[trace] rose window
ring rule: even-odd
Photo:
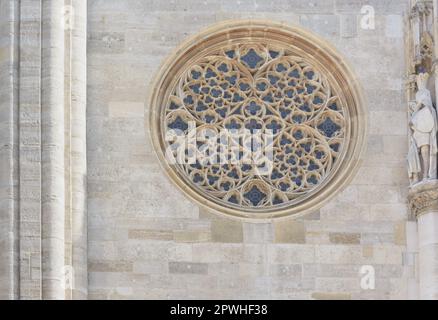
[[[245,217],[265,218],[297,213],[317,206],[317,198],[323,196],[325,189],[336,186],[336,173],[342,179],[342,169],[352,169],[351,155],[359,150],[363,143],[364,125],[356,125],[360,111],[359,99],[353,90],[346,90],[348,75],[343,74],[332,65],[326,67],[324,59],[335,64],[331,56],[318,59],[311,50],[312,45],[305,47],[306,39],[299,39],[299,34],[291,34],[291,30],[283,30],[282,37],[264,32],[255,25],[248,27],[237,24],[234,30],[212,32],[210,38],[217,41],[208,45],[208,37],[204,37],[201,43],[186,44],[186,52],[172,62],[172,66],[161,78],[161,88],[155,88],[152,103],[159,103],[151,117],[151,125],[159,155],[173,178],[192,198],[217,211]],[[251,30],[252,37],[246,37],[242,30]],[[228,32],[226,41],[220,35],[224,32]]]

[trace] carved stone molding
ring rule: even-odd
[[[412,216],[417,218],[420,216],[433,210],[438,210],[438,180],[432,180],[428,181],[424,181],[415,185],[410,188],[408,197],[409,205]]]
[[[415,90],[416,86],[416,74],[409,74],[405,79],[405,86],[406,90]]]

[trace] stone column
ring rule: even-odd
[[[42,205],[42,215],[41,219],[42,225],[42,299],[64,299],[64,265],[65,248],[64,246],[65,236],[64,232],[65,214],[64,158],[65,147],[64,134],[64,30],[62,22],[64,7],[64,0],[42,0],[42,50],[41,105],[42,161],[42,184],[41,189]]]
[[[87,30],[87,0],[72,0],[73,16],[72,22],[71,45],[71,154],[71,160],[72,226],[72,250],[73,282],[72,299],[87,299],[88,276],[87,265],[87,215],[86,190],[87,182],[86,177],[87,171],[86,148],[86,87],[87,71],[86,66],[87,62],[86,58]]]
[[[18,281],[18,186],[18,72],[18,8],[17,1],[9,0],[0,0],[0,126],[0,241],[0,299],[17,299],[19,290]]]
[[[431,300],[438,300],[438,181],[426,181],[411,187],[409,194],[409,201],[412,214],[414,214],[418,221],[418,235],[419,239],[418,243],[419,251],[419,265],[418,263],[420,286],[420,299]]]
[[[27,0],[20,0],[19,5],[19,79],[18,83],[19,89],[19,115],[18,119],[19,153],[18,161],[19,165],[19,290],[19,298],[25,300],[36,300],[42,298],[41,285],[42,279],[41,256],[41,120],[41,18],[41,1]]]

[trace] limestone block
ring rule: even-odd
[[[400,200],[400,193],[399,188],[395,187],[385,186],[358,186],[359,194],[359,200],[361,203],[372,204],[398,204]]]
[[[302,265],[273,265],[270,269],[270,275],[273,277],[285,277],[289,279],[300,279],[302,276]]]
[[[174,231],[173,238],[178,244],[180,242],[185,243],[208,242],[211,240],[211,235],[210,231],[190,231],[182,230],[180,231]]]
[[[224,262],[220,263],[215,263],[209,264],[208,270],[208,274],[212,276],[223,277],[225,278],[231,275],[235,275],[239,274],[239,269],[240,271],[239,264],[237,263],[233,263]]]
[[[370,135],[368,136],[367,153],[369,155],[376,155],[380,154],[384,152],[383,140],[381,136],[379,135]]]
[[[196,263],[176,262],[169,262],[169,273],[188,274],[207,274],[208,272],[208,264],[202,263]]]
[[[125,51],[125,34],[121,32],[97,32],[95,33],[89,33],[88,45],[90,51],[101,54],[119,54]]]
[[[329,238],[331,243],[336,244],[360,244],[361,239],[361,235],[358,233],[329,233]]]
[[[329,220],[340,221],[346,221],[359,220],[361,216],[366,216],[370,209],[368,205],[364,204],[358,204],[348,203],[337,201],[333,201],[320,209],[321,215],[321,220],[325,221]]]
[[[382,138],[383,140],[384,152],[388,154],[390,154],[394,156],[402,156],[406,155],[408,151],[408,147],[406,143],[406,137],[402,136],[383,136]]]
[[[208,218],[211,222],[211,241],[221,243],[239,243],[243,242],[243,226],[241,222],[213,215],[203,210],[200,216]]]
[[[369,104],[368,105],[370,110],[377,111],[387,111],[391,110],[396,111],[404,111],[403,102],[405,101],[404,92],[401,90],[388,90],[388,88],[380,88],[374,89],[366,88],[366,96],[367,94]]]
[[[216,243],[197,243],[192,245],[192,253],[193,261],[196,261],[206,263],[232,262],[237,263],[243,261],[243,254],[246,250],[244,251],[241,244],[223,244],[219,245]]]
[[[406,221],[401,221],[397,223],[396,223],[394,227],[394,232],[395,244],[401,246],[407,245],[406,244]]]
[[[394,135],[407,136],[407,129],[406,116],[405,112],[398,112],[381,111],[377,112],[370,112],[370,134],[389,135]]]
[[[389,245],[375,245],[374,248],[374,253],[372,263],[381,264],[390,264],[401,265],[402,263],[403,255],[403,251],[402,247],[398,247]]]
[[[334,15],[321,15],[312,15],[311,16],[303,15],[300,18],[300,24],[318,34],[327,37],[335,37],[339,36],[340,32],[340,20],[338,16]]]
[[[109,103],[109,116],[113,118],[142,118],[144,113],[144,103],[140,102],[133,102],[125,101],[127,102],[122,101],[120,102],[114,101]]]
[[[406,167],[386,167],[388,166],[374,167],[362,166],[359,171],[356,177],[354,178],[353,183],[357,185],[369,185],[371,181],[375,185],[403,185],[407,182],[406,173]]]
[[[184,261],[192,261],[193,257],[192,252],[192,246],[189,244],[177,244],[168,248],[168,253],[167,253],[169,260],[177,262]]]
[[[328,233],[324,231],[309,231],[309,229],[306,233],[306,244],[311,244],[315,245],[320,244],[329,244],[330,242],[329,237],[329,233]]]
[[[316,293],[312,293],[312,299],[317,300],[351,300],[351,294],[347,293],[330,293],[318,292],[314,292]]]
[[[274,236],[273,224],[269,223],[265,224],[257,223],[243,223],[243,238],[245,243],[272,243]]]
[[[279,244],[275,244],[268,247],[268,255],[270,263],[277,264],[283,264],[306,263],[316,263],[316,254],[315,250],[316,246],[310,245],[301,245],[297,244],[293,245]]]
[[[244,277],[248,276],[249,277],[255,277],[266,276],[268,272],[269,268],[267,264],[259,263],[239,263],[239,275]]]
[[[245,244],[243,247],[242,258],[240,262],[245,263],[256,264],[260,264],[273,263],[270,259],[269,253],[266,244]]]
[[[275,243],[291,243],[302,244],[306,242],[306,233],[305,226],[304,222],[300,221],[292,220],[283,220],[274,223],[275,233]]]
[[[162,274],[168,272],[168,265],[169,264],[164,261],[135,261],[133,265],[133,272],[136,274]]]
[[[403,13],[406,9],[408,5],[407,3],[401,2],[398,0],[389,0],[385,1],[377,0],[371,0],[367,1],[361,0],[336,0],[335,7],[337,12],[347,13],[355,13],[360,14],[361,8],[365,5],[369,5],[373,7],[377,13],[382,14],[386,14]]]
[[[169,241],[173,240],[174,236],[173,237],[173,232],[164,230],[137,230],[133,229],[128,231],[128,238],[131,239],[142,240],[140,239],[154,240]]]
[[[340,276],[347,278],[354,278],[358,276],[360,268],[360,266],[352,264],[321,264],[303,264],[303,277],[328,278],[336,278]]]
[[[361,244],[365,245],[384,244],[394,244],[395,240],[395,236],[394,233],[365,233],[361,235]]]
[[[338,277],[330,278],[316,278],[316,286],[315,288],[317,292],[348,293],[359,292],[361,289],[359,275],[353,278],[347,278],[343,277],[343,278]]]
[[[284,294],[293,291],[309,291],[315,289],[315,278],[304,278],[299,281],[295,279],[279,278],[273,278],[271,281],[272,285],[271,286],[273,292],[280,294]]]
[[[396,38],[401,39],[403,36],[404,32],[404,28],[403,17],[400,15],[395,15],[391,14],[386,16],[386,22],[385,35],[389,38]]]
[[[132,272],[133,268],[133,263],[128,261],[102,261],[100,262],[93,262],[89,263],[89,271],[92,272]]]
[[[403,219],[406,219],[407,215],[407,204],[371,204],[370,209],[362,214],[361,218],[366,221],[399,221]]]
[[[358,19],[357,15],[341,15],[340,21],[340,25],[341,31],[340,30],[341,37],[346,38],[352,38],[357,36],[358,20]]]
[[[347,263],[355,264],[359,264],[363,261],[362,256],[362,250],[361,246],[357,245],[320,245],[316,247],[315,254],[317,263],[332,264],[349,264]]]

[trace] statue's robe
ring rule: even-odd
[[[414,180],[416,174],[417,178],[421,173],[422,169],[421,168],[421,164],[418,151],[418,148],[413,138],[411,138],[411,141],[408,153],[408,158],[407,156],[408,163],[409,179]]]

